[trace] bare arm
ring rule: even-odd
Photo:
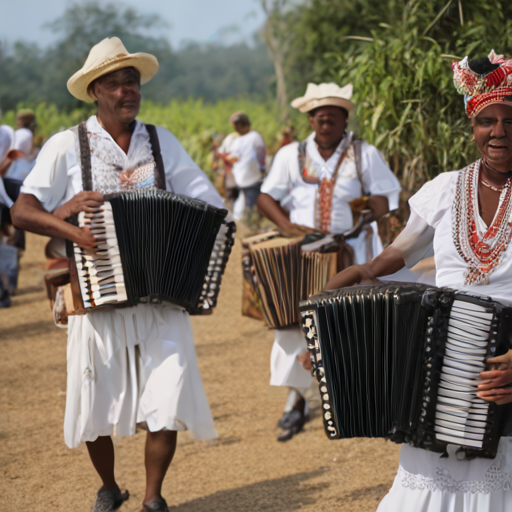
[[[336,275],[327,284],[325,288],[331,290],[354,285],[363,281],[368,282],[374,282],[376,278],[397,272],[405,266],[407,258],[409,264],[414,264],[426,257],[431,246],[434,234],[434,229],[428,225],[426,221],[412,211],[409,222],[394,242],[379,255],[370,262],[363,265],[355,265],[344,270]]]
[[[363,282],[375,282],[376,278],[397,272],[405,266],[403,251],[390,246],[370,262],[362,265],[354,265],[344,270],[329,280],[325,287],[326,291],[351,286]]]
[[[374,196],[368,196],[367,206],[371,211],[373,215],[373,220],[377,220],[384,215],[389,212],[389,207],[388,198],[384,196]]]
[[[91,248],[95,246],[97,242],[91,233],[88,228],[80,228],[62,220],[74,213],[78,213],[76,209],[80,207],[85,208],[79,197],[80,193],[56,211],[56,213],[60,210],[60,214],[55,214],[48,213],[34,195],[21,193],[17,200],[11,209],[11,215],[14,226],[21,229],[46,236],[64,238],[72,241],[82,247]]]

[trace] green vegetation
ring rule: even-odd
[[[452,85],[451,61],[467,56],[487,54],[493,47],[499,54],[512,51],[512,2],[501,0],[305,0],[260,0],[268,15],[265,33],[280,77],[280,104],[286,105],[290,99],[303,93],[308,82],[334,81],[342,85],[352,81],[357,109],[352,124],[358,135],[380,148],[403,183],[406,197],[418,189],[425,181],[441,172],[461,168],[476,158],[470,123],[464,114],[463,101]],[[212,140],[230,131],[228,120],[231,112],[245,110],[272,150],[277,149],[284,113],[269,99],[274,73],[262,43],[250,47],[189,46],[174,53],[166,40],[146,36],[161,23],[155,16],[140,16],[135,11],[92,2],[70,7],[50,28],[63,34],[58,44],[46,52],[20,43],[8,53],[0,44],[0,106],[11,111],[20,102],[35,106],[41,135],[45,137],[84,119],[93,111],[72,99],[65,89],[67,78],[81,66],[90,47],[105,36],[119,35],[130,51],[150,51],[159,57],[161,68],[155,79],[142,89],[145,98],[140,119],[165,126],[174,132],[201,167],[208,171]],[[306,117],[287,110],[302,139],[308,132]],[[4,122],[13,123],[14,113],[4,115]]]
[[[254,129],[261,133],[271,153],[276,151],[281,140],[282,125],[279,120],[277,107],[274,101],[261,101],[244,98],[231,98],[211,103],[207,103],[201,99],[173,100],[166,104],[160,104],[146,99],[142,104],[139,119],[144,122],[164,126],[175,135],[198,165],[206,172],[210,172],[212,155],[212,144],[214,140],[220,142],[223,136],[232,131],[229,122],[230,115],[236,111],[242,110],[249,115]],[[94,113],[94,105],[83,105],[82,108],[70,111],[60,110],[53,104],[34,104],[20,104],[20,108],[31,108],[35,111],[38,127],[36,140],[40,145],[53,134],[78,124]],[[292,119],[301,138],[308,135],[306,116],[294,115]],[[15,111],[8,111],[1,122],[13,126],[15,122]],[[141,91],[145,95],[145,85]]]
[[[41,49],[37,45],[20,42],[10,44],[0,41],[0,112],[14,109],[21,102],[54,104],[60,109],[69,111],[81,107],[81,102],[70,95],[66,87],[67,79],[81,68],[92,46],[107,37],[119,36],[129,52],[146,52],[154,54],[159,59],[160,67],[158,74],[145,88],[145,98],[160,102],[167,102],[174,98],[200,97],[207,101],[213,102],[220,98],[245,96],[265,100],[272,92],[273,66],[264,43],[256,37],[252,48],[242,43],[228,47],[217,44],[198,45],[190,44],[176,51],[172,49],[167,39],[147,35],[158,33],[163,23],[157,15],[142,15],[133,9],[124,7],[120,4],[101,5],[94,0],[70,5],[62,17],[49,24],[47,28],[59,35],[58,43],[47,49]]]
[[[503,1],[489,0],[412,0],[399,2],[395,0],[313,0],[298,11],[294,22],[295,52],[288,56],[288,73],[297,90],[303,85],[296,78],[305,75],[318,81],[335,81],[341,84],[351,82],[354,86],[354,99],[357,106],[356,127],[359,135],[382,150],[409,196],[427,180],[441,172],[458,169],[473,161],[477,155],[472,139],[470,122],[465,115],[462,96],[458,95],[452,83],[451,62],[468,55],[473,56],[487,55],[493,47],[498,53],[510,53],[512,46],[512,3]]]

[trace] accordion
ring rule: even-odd
[[[78,226],[89,228],[98,241],[95,254],[68,241],[68,254],[70,258],[70,278],[74,302],[74,314],[82,314],[103,307],[124,307],[144,303],[170,302],[186,309],[192,314],[209,314],[216,305],[222,277],[234,241],[235,223],[225,223],[227,210],[217,208],[201,201],[162,190],[141,190],[106,196],[102,206],[89,212],[81,212],[77,219]]]
[[[322,290],[329,279],[339,271],[353,263],[353,252],[342,236],[307,235],[306,237],[289,239],[277,236],[259,243],[249,243],[245,240],[248,252],[244,266],[253,278],[254,288],[261,306],[264,320],[269,327],[280,328],[299,323],[299,302]]]
[[[486,359],[504,353],[510,348],[512,309],[491,300],[448,289],[408,283],[388,283],[368,286],[358,286],[321,293],[301,303],[301,325],[308,344],[314,372],[319,383],[325,432],[330,439],[358,437],[381,437],[433,451],[444,452],[447,444],[460,445],[458,457],[474,456],[495,458],[500,435],[500,407],[477,397],[478,376],[486,367]]]

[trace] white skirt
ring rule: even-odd
[[[441,458],[439,454],[403,445],[400,454],[400,466],[392,487],[380,504],[377,512],[512,512],[512,437],[503,437],[500,441],[497,457],[493,459],[478,458],[468,461],[458,461],[455,456],[456,446],[448,445],[449,458]]]
[[[145,422],[150,431],[169,430],[191,430],[197,439],[209,439],[217,437],[211,413],[204,390],[197,361],[189,315],[180,308],[161,305],[139,305],[135,307],[95,312],[81,316],[69,317],[67,356],[67,395],[64,428],[65,443],[71,448],[77,447],[81,442],[97,440],[98,436],[118,435],[127,436],[135,433],[137,423]]]
[[[275,337],[271,355],[271,375],[270,384],[274,386],[286,386],[296,388],[308,388],[312,382],[312,377],[309,371],[305,370],[296,357],[308,350],[305,337],[298,326],[294,326],[283,329],[274,329]]]

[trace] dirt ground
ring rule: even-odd
[[[241,316],[241,288],[240,245],[237,241],[224,279],[219,304],[213,316],[193,319],[194,334],[203,381],[220,438],[211,442],[197,441],[187,432],[179,434],[179,446],[164,485],[164,493],[172,512],[218,512],[374,511],[391,484],[397,467],[399,447],[381,440],[366,439],[329,441],[324,434],[321,419],[318,415],[307,424],[304,432],[286,443],[278,443],[276,425],[286,398],[286,389],[269,386],[269,359],[273,335],[262,323]],[[84,445],[72,451],[64,445],[62,430],[66,393],[66,331],[54,326],[43,284],[45,264],[43,254],[44,238],[28,234],[27,251],[22,260],[19,289],[11,308],[0,310],[0,511],[89,512],[100,483],[90,463]],[[145,434],[141,432],[129,438],[115,438],[118,484],[129,489],[132,498],[121,507],[122,512],[139,511],[144,489],[143,449]]]

